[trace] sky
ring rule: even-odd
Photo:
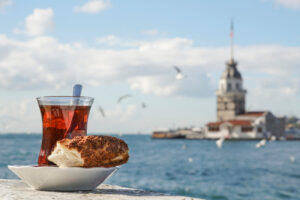
[[[83,95],[95,98],[89,118],[88,133],[150,133],[154,130],[161,129],[196,126],[200,127],[211,121],[216,120],[216,99],[215,95],[220,77],[225,68],[225,63],[230,57],[230,21],[234,20],[234,57],[238,63],[238,68],[242,75],[247,95],[246,106],[247,110],[268,110],[279,116],[300,116],[299,102],[300,96],[300,0],[230,0],[224,1],[184,0],[155,0],[147,1],[129,0],[125,1],[109,0],[32,0],[28,1],[14,0],[0,0],[0,133],[41,133],[42,129],[41,117],[36,97],[50,95],[72,95],[72,85],[79,83],[83,85]],[[179,66],[186,77],[181,80],[176,80],[173,65]],[[118,104],[116,99],[125,94],[133,95]],[[99,113],[99,105],[103,108],[106,114],[105,118]],[[146,104],[146,108],[142,108],[142,103]]]

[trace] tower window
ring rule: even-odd
[[[229,82],[227,86],[228,91],[230,91],[232,88],[232,86]]]
[[[211,132],[216,132],[220,131],[219,127],[211,127],[210,125],[209,130]]]
[[[257,132],[262,132],[262,128],[260,127],[258,127],[257,130]]]
[[[240,89],[240,86],[237,82],[236,85],[236,89]]]
[[[253,131],[253,127],[242,127],[242,132],[249,132]]]

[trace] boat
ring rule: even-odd
[[[152,138],[155,139],[184,139],[185,137],[184,135],[178,134],[174,131],[171,130],[167,131],[154,131],[152,134]]]

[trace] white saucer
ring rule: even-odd
[[[119,169],[119,167],[105,168],[98,167],[94,168],[81,168],[77,167],[67,168],[52,167],[48,166],[38,167],[33,165],[29,165],[21,166],[16,165],[7,167],[12,171],[25,182],[33,188],[39,190],[64,191],[92,190],[94,189],[113,174],[113,173]]]

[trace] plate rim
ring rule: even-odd
[[[84,170],[95,169],[105,169],[109,170],[114,169],[120,169],[121,167],[121,165],[113,167],[105,168],[107,167],[92,167],[88,168],[80,167],[66,167],[50,166],[39,166],[35,164],[30,164],[32,165],[7,165],[7,166],[9,169],[14,168],[26,168],[43,169],[49,168],[58,169],[65,169],[63,170],[70,169],[80,169]]]

